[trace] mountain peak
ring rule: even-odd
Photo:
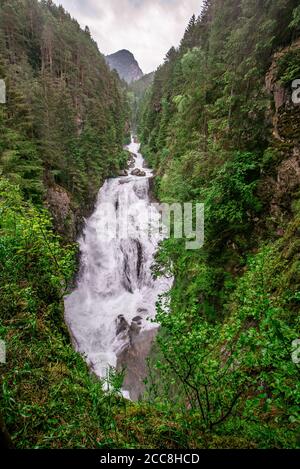
[[[134,57],[133,53],[126,49],[123,49],[119,51],[114,54],[111,55],[115,55],[120,54],[118,55],[124,54],[124,55],[126,54],[131,56]]]
[[[116,70],[121,78],[129,84],[139,79],[144,75],[137,61],[134,56],[129,50],[123,49],[113,54],[106,56],[106,60],[111,70]]]

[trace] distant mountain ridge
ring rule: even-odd
[[[129,84],[142,78],[144,75],[137,61],[134,56],[130,51],[123,49],[113,54],[106,56],[106,61],[109,66],[111,70],[115,70],[119,73],[120,78],[124,80]]]

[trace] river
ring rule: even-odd
[[[143,390],[143,381],[146,375],[145,360],[151,349],[151,345],[159,326],[153,322],[156,314],[156,303],[160,295],[168,291],[171,286],[171,280],[166,278],[153,279],[151,268],[155,254],[163,235],[155,230],[158,214],[151,204],[150,189],[150,180],[153,176],[153,172],[145,166],[145,162],[139,150],[141,146],[132,138],[131,144],[126,148],[134,155],[128,176],[108,179],[100,190],[94,212],[86,222],[82,236],[79,241],[81,255],[80,270],[76,288],[65,300],[65,319],[70,331],[76,350],[83,354],[92,371],[100,378],[106,378],[109,368],[126,369],[123,393],[127,398],[138,399]],[[135,170],[142,171],[143,176],[134,176],[130,173]]]

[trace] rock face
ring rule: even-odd
[[[77,214],[72,205],[72,201],[71,196],[65,189],[58,185],[56,185],[49,188],[47,192],[46,201],[46,206],[50,211],[53,217],[54,226],[57,232],[63,236],[67,239],[71,241],[75,240],[77,235]]]
[[[291,86],[283,85],[280,81],[278,74],[278,61],[283,58],[286,54],[291,54],[296,51],[300,50],[300,38],[289,46],[274,54],[272,64],[269,71],[266,76],[266,88],[273,99],[273,106],[271,106],[269,111],[273,126],[273,150],[278,154],[277,158],[281,160],[277,166],[276,173],[268,176],[261,185],[259,190],[263,197],[270,205],[270,211],[273,217],[283,220],[284,214],[289,213],[291,201],[291,194],[298,192],[300,187],[300,153],[299,136],[300,114],[300,105],[292,102],[292,90]]]
[[[135,58],[133,54],[127,50],[122,50],[113,54],[106,56],[106,61],[109,66],[111,70],[115,70],[119,73],[120,78],[124,80],[129,84],[140,79],[143,75],[143,73],[139,66],[139,65]]]
[[[280,81],[278,75],[278,63],[286,54],[290,54],[300,49],[300,39],[298,39],[289,46],[274,54],[272,64],[266,76],[266,90],[272,95],[274,100],[275,112],[271,109],[273,121],[273,134],[276,139],[282,142],[289,140],[295,140],[298,135],[299,113],[300,105],[295,105],[292,101],[292,95],[291,86],[284,86]],[[287,127],[291,127],[289,132],[287,132]]]
[[[159,329],[155,329],[140,331],[140,327],[138,323],[133,321],[131,328],[131,345],[123,350],[118,357],[117,369],[120,371],[126,369],[126,373],[122,388],[130,393],[130,398],[134,401],[140,400],[145,390],[145,386],[144,382],[148,375],[147,359],[151,352],[156,335]]]

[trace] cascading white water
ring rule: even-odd
[[[156,231],[149,238],[149,220],[147,216],[150,207],[149,188],[149,180],[152,176],[151,170],[144,168],[144,160],[139,151],[139,146],[133,139],[128,149],[134,156],[134,169],[141,169],[147,176],[126,176],[107,180],[100,191],[94,214],[87,220],[83,235],[80,240],[81,260],[80,274],[76,290],[65,299],[65,318],[72,335],[76,349],[85,356],[88,363],[95,373],[101,378],[105,377],[110,366],[116,367],[118,358],[122,351],[130,346],[132,330],[135,334],[158,327],[151,321],[155,318],[157,302],[159,295],[169,290],[171,285],[171,280],[166,278],[154,279],[151,273],[151,266],[162,235]],[[118,220],[118,229],[123,222],[128,224],[129,236],[106,236],[113,217]],[[107,206],[112,207],[113,212],[107,210]]]

